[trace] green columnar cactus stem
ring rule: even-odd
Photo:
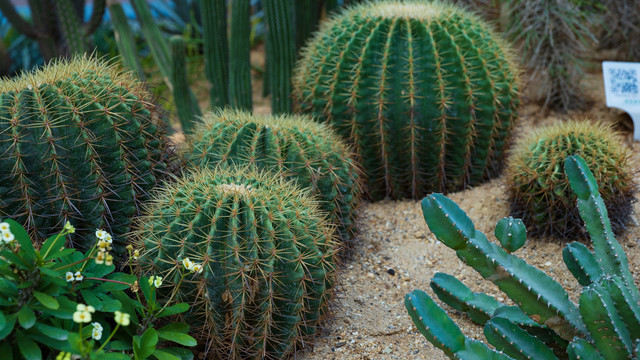
[[[141,29],[160,72],[164,79],[164,81],[170,88],[173,92],[172,85],[170,80],[171,76],[170,61],[169,48],[161,33],[159,28],[155,22],[147,3],[146,0],[132,0],[131,4],[141,25]]]
[[[83,247],[95,242],[94,232],[97,227],[107,229],[113,233],[116,250],[123,250],[122,245],[131,220],[149,191],[166,171],[169,146],[165,133],[163,114],[146,91],[145,86],[127,73],[120,72],[116,67],[93,59],[76,57],[72,60],[54,63],[34,73],[0,83],[0,217],[10,217],[23,224],[36,239],[41,241],[60,230],[68,219],[76,228],[79,236],[78,245]]]
[[[325,23],[304,50],[293,77],[294,95],[297,111],[308,113],[333,125],[339,133],[352,142],[361,158],[367,175],[370,196],[374,199],[411,197],[416,198],[430,191],[455,191],[480,182],[499,172],[517,115],[518,99],[516,67],[510,56],[511,50],[478,18],[454,6],[439,2],[397,1],[379,1],[355,6]]]
[[[185,134],[189,133],[193,130],[194,120],[194,116],[201,118],[202,114],[193,93],[189,90],[189,84],[187,72],[187,66],[185,54],[186,50],[186,42],[182,36],[174,36],[170,38],[172,76],[171,81],[174,87],[173,92],[174,101],[182,128]]]
[[[321,7],[321,3],[311,0],[300,0],[295,2],[295,24],[296,50],[301,48],[305,44],[307,40],[316,29],[320,18]]]
[[[231,7],[231,38],[229,42],[229,64],[230,62],[229,85],[230,101],[231,105],[237,108],[251,110],[252,106],[252,100],[250,54],[250,34],[251,30],[250,21],[250,0],[237,0],[232,2]]]
[[[329,214],[329,218],[337,227],[338,238],[343,242],[347,250],[351,249],[356,232],[357,210],[361,194],[360,170],[350,150],[335,133],[325,125],[318,124],[306,116],[261,116],[235,110],[225,110],[205,115],[202,122],[188,139],[188,148],[185,154],[186,160],[195,167],[215,167],[221,164],[250,164],[265,169],[279,172],[288,179],[307,189],[320,200],[320,207]]]
[[[335,262],[336,242],[333,230],[307,192],[278,176],[244,167],[228,169],[198,169],[183,179],[159,191],[138,222],[137,243],[145,248],[140,260],[143,272],[161,275],[173,293],[164,295],[191,304],[191,315],[186,315],[195,333],[202,336],[202,342],[210,350],[210,358],[239,359],[282,359],[295,352],[297,346],[314,334],[319,322],[325,314],[335,279],[336,266]],[[203,266],[202,274],[188,275],[179,287],[183,263],[186,258]]]
[[[563,260],[567,267],[580,284],[581,285],[585,286],[589,285],[598,279],[603,275],[602,271],[593,254],[585,245],[576,242],[572,242],[563,249]]]
[[[264,3],[267,27],[267,41],[270,42],[270,50],[269,54],[274,57],[268,62],[269,67],[268,70],[271,89],[270,93],[272,97],[272,112],[275,114],[287,113],[291,111],[291,85],[290,80],[296,52],[295,46],[296,42],[296,32],[293,27],[294,17],[294,8],[288,0],[265,0]]]
[[[637,186],[629,164],[630,153],[609,126],[602,124],[594,124],[587,121],[569,121],[534,131],[519,141],[514,148],[513,156],[509,158],[507,169],[508,194],[511,204],[511,214],[522,219],[527,226],[530,234],[541,236],[551,235],[563,239],[574,239],[579,236],[586,237],[578,209],[575,208],[576,195],[571,192],[569,182],[562,169],[566,157],[577,154],[583,157],[589,166],[600,188],[600,192],[611,217],[614,232],[621,233],[630,216]]]
[[[423,200],[423,210],[427,223],[438,239],[455,250],[461,259],[476,269],[482,276],[495,282],[520,307],[500,306],[491,311],[492,306],[485,306],[483,316],[475,316],[474,320],[490,318],[484,326],[488,342],[515,359],[627,359],[640,357],[640,304],[637,297],[638,289],[631,278],[625,254],[613,236],[602,197],[598,194],[598,184],[583,158],[575,154],[565,159],[564,170],[572,190],[577,194],[580,213],[592,237],[595,255],[583,245],[573,243],[562,253],[567,265],[584,286],[577,307],[573,303],[557,306],[558,296],[550,301],[547,293],[526,299],[526,290],[536,292],[542,289],[557,291],[559,284],[549,281],[513,255],[504,256],[499,250],[491,253],[486,249],[500,249],[492,243],[488,246],[477,239],[485,239],[457,205],[440,194],[433,194]],[[470,314],[469,305],[479,296],[447,275],[437,275],[432,283],[435,292],[442,300]],[[428,296],[421,291],[423,306],[418,306],[413,302],[404,301],[408,310],[419,329],[427,324],[437,329],[445,328],[457,336],[459,330],[452,330],[451,319],[447,319],[433,309],[424,306],[436,306]],[[572,309],[567,317],[561,310],[555,318],[544,319],[546,315],[530,312],[537,307],[523,301],[547,304],[550,309],[565,307],[579,310],[579,318]],[[453,358],[461,358],[458,354],[459,349],[444,344],[427,331],[426,337]],[[515,283],[499,283],[506,277],[517,278],[519,283],[528,287],[524,290]],[[555,336],[539,326],[530,326],[534,321],[539,324],[543,323],[556,332]],[[416,309],[422,309],[420,317],[416,316]],[[522,317],[522,310],[531,318]],[[567,339],[558,341],[557,336]],[[477,359],[490,358],[483,355]]]
[[[226,13],[226,0],[200,0],[201,13],[203,30],[203,48],[205,63],[205,74],[211,85],[210,94],[210,100],[212,107],[222,107],[229,104],[228,91],[228,78],[229,64]]]
[[[141,66],[137,52],[135,40],[133,33],[123,9],[120,3],[115,2],[109,4],[109,11],[114,30],[115,39],[118,50],[121,55],[123,64],[128,68],[132,70],[135,70],[139,77],[144,80],[144,73]]]
[[[66,44],[70,51],[70,53],[77,53],[84,54],[87,50],[87,41],[82,27],[80,15],[77,13],[71,0],[56,0],[56,10],[60,23],[61,31],[64,36]]]

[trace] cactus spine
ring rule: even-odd
[[[191,304],[191,314],[188,319],[196,333],[203,337],[214,358],[237,359],[284,359],[316,331],[317,325],[325,313],[335,278],[335,241],[332,227],[328,224],[315,204],[307,194],[281,177],[247,168],[220,169],[200,169],[160,191],[138,223],[137,240],[146,250],[140,259],[144,272],[159,274],[172,285],[174,298]],[[182,262],[186,258],[203,265],[203,273],[185,279],[179,287]]]
[[[603,200],[598,191],[598,185],[586,162],[578,154],[567,158],[564,163],[564,171],[577,198],[579,210],[593,243],[593,252],[578,243],[571,243],[563,253],[567,266],[583,286],[578,305],[573,303],[559,284],[540,271],[488,241],[482,233],[475,229],[472,222],[456,204],[441,194],[431,194],[422,201],[425,220],[438,239],[456,251],[458,257],[501,288],[518,306],[505,306],[471,291],[450,275],[436,274],[431,285],[438,297],[458,310],[468,313],[474,321],[484,325],[484,332],[489,343],[505,354],[497,353],[483,345],[487,355],[473,357],[465,338],[457,327],[425,292],[417,290],[405,297],[405,304],[412,318],[425,337],[452,358],[463,359],[511,358],[518,359],[625,359],[640,356],[636,345],[640,340],[640,294],[633,280],[624,251],[614,237]],[[444,341],[454,334],[456,341]]]
[[[206,115],[189,140],[185,158],[194,167],[216,167],[222,164],[250,164],[260,168],[280,173],[286,178],[307,189],[320,200],[319,206],[329,214],[329,219],[336,225],[339,239],[350,249],[356,232],[357,210],[361,194],[360,170],[350,150],[333,131],[324,125],[316,123],[306,116],[261,116],[235,110],[224,110]]]
[[[75,226],[80,237],[80,246],[85,245],[83,236],[93,233],[96,227],[108,228],[114,235],[116,245],[121,245],[123,234],[128,231],[131,219],[150,190],[166,170],[168,143],[164,135],[165,125],[161,110],[154,103],[143,85],[126,73],[119,72],[114,66],[91,59],[79,57],[69,61],[60,61],[32,74],[27,74],[17,79],[0,83],[0,217],[10,217],[23,224],[36,239],[42,240],[60,230],[67,220]]]
[[[304,50],[294,76],[294,94],[297,110],[314,116],[333,125],[340,134],[351,140],[362,159],[368,182],[369,193],[373,199],[411,197],[415,198],[431,191],[453,191],[478,183],[494,175],[499,171],[517,114],[518,98],[516,69],[510,56],[510,49],[478,18],[456,7],[438,2],[427,3],[414,1],[382,1],[355,6],[325,24]]]
[[[575,206],[576,196],[570,189],[568,178],[562,172],[562,163],[567,156],[578,154],[584,158],[599,184],[602,197],[611,216],[614,233],[619,233],[624,229],[631,213],[636,185],[633,174],[629,169],[629,151],[621,143],[609,126],[597,123],[570,121],[533,131],[516,144],[513,151],[513,156],[509,158],[507,169],[508,196],[511,202],[511,215],[522,218],[531,234],[556,236],[562,239],[569,239],[577,236],[586,237],[578,211]]]

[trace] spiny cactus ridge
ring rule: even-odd
[[[263,116],[230,109],[207,114],[188,141],[189,147],[184,156],[193,167],[215,167],[221,164],[248,164],[280,173],[286,178],[311,191],[320,201],[319,206],[329,214],[330,220],[337,225],[337,234],[348,250],[355,236],[356,230],[357,210],[361,194],[360,170],[350,150],[334,132],[326,126],[315,122],[307,116]]]
[[[165,132],[164,114],[147,93],[143,84],[109,64],[90,58],[77,57],[68,61],[59,61],[33,73],[25,74],[14,80],[5,79],[0,84],[0,218],[10,217],[24,225],[33,236],[40,241],[57,232],[69,221],[76,227],[80,247],[87,245],[96,238],[89,236],[98,228],[104,228],[113,233],[118,250],[134,216],[149,191],[166,171],[170,147]]]
[[[564,239],[579,237],[586,237],[578,211],[575,206],[576,196],[570,189],[568,178],[564,175],[562,163],[567,156],[577,154],[584,158],[599,185],[600,192],[611,218],[614,233],[621,233],[630,216],[637,187],[630,162],[630,154],[608,125],[575,120],[554,125],[533,131],[515,145],[507,167],[508,196],[511,203],[511,215],[523,219],[531,235],[549,235]]]
[[[567,158],[564,164],[564,171],[577,198],[578,207],[592,240],[593,252],[578,242],[570,243],[562,254],[567,266],[583,287],[578,304],[573,303],[561,285],[542,272],[488,240],[454,202],[440,194],[428,195],[422,203],[425,220],[438,239],[454,250],[462,261],[471,266],[485,278],[493,282],[518,305],[508,306],[485,294],[473,292],[451,275],[437,273],[431,281],[432,290],[443,302],[468,315],[475,322],[483,326],[486,339],[496,350],[490,349],[485,345],[465,337],[457,326],[425,292],[417,290],[405,296],[405,305],[419,331],[432,343],[453,359],[628,359],[640,355],[637,345],[640,341],[640,293],[633,280],[624,251],[614,237],[603,200],[598,191],[598,185],[586,162],[578,154]]]
[[[237,359],[284,359],[313,334],[326,311],[335,277],[337,241],[330,226],[308,193],[281,177],[259,172],[253,167],[227,167],[215,169],[200,169],[160,191],[139,220],[135,242],[146,249],[140,260],[143,272],[157,274],[164,278],[175,299],[191,304],[191,314],[186,317],[197,336],[201,338],[212,358]],[[181,282],[182,261],[187,258],[202,265],[203,273],[188,276]]]
[[[370,196],[374,199],[411,197],[416,198],[432,191],[455,191],[480,182],[496,174],[500,169],[517,115],[519,101],[517,87],[517,70],[511,57],[511,50],[477,17],[457,7],[440,2],[396,1],[382,1],[357,5],[326,22],[304,50],[294,75],[294,96],[297,111],[307,113],[331,124],[342,135],[351,141],[362,160],[367,177]]]

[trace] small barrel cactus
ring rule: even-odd
[[[335,258],[337,243],[332,228],[308,193],[278,175],[257,171],[255,167],[223,167],[216,169],[196,169],[193,173],[161,190],[150,203],[145,214],[139,218],[136,245],[145,249],[140,259],[141,271],[163,277],[173,293],[165,295],[191,304],[191,314],[186,317],[194,331],[212,352],[211,358],[230,359],[281,359],[295,351],[296,347],[313,334],[327,307],[336,274]],[[182,281],[183,266],[187,263],[197,263],[202,270],[201,274],[189,275]]]
[[[325,23],[305,49],[294,75],[294,97],[297,111],[307,113],[329,123],[342,135],[351,141],[362,160],[371,199],[412,197],[417,198],[431,191],[455,191],[481,182],[499,172],[517,115],[519,100],[517,88],[517,71],[509,48],[477,17],[457,7],[440,2],[394,1],[381,1],[355,6]]]
[[[553,236],[563,239],[569,239],[576,236],[585,237],[579,213],[575,207],[576,197],[571,191],[567,177],[563,173],[563,162],[566,157],[577,154],[584,158],[600,186],[600,191],[611,218],[612,228],[617,233],[623,230],[630,216],[636,185],[629,160],[630,154],[609,126],[603,124],[584,121],[570,121],[535,130],[525,137],[514,146],[513,155],[508,161],[507,170],[508,194],[511,204],[511,214],[523,220],[530,234],[538,236]]]
[[[359,169],[350,150],[334,132],[324,125],[316,123],[306,116],[263,116],[235,110],[224,110],[206,115],[189,140],[189,148],[185,154],[186,160],[192,165],[198,167],[204,166],[215,167],[221,164],[252,165],[278,172],[299,185],[308,189],[320,200],[319,205],[330,215],[330,219],[338,228],[338,235],[345,244],[350,244],[356,233],[356,212],[361,194],[361,184],[359,180]]]
[[[89,236],[98,228],[105,228],[114,235],[116,245],[121,245],[122,235],[128,231],[131,219],[137,212],[147,193],[166,171],[169,146],[166,136],[162,110],[153,102],[144,85],[127,73],[121,72],[117,67],[94,59],[78,57],[68,61],[59,61],[33,73],[0,82],[0,217],[10,217],[23,224],[34,237],[40,241],[57,232],[69,221],[76,227],[80,247],[96,239]]]

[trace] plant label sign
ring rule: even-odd
[[[607,106],[621,109],[630,115],[634,124],[634,140],[640,140],[640,63],[622,62],[604,61],[602,64],[605,89],[606,101]]]

